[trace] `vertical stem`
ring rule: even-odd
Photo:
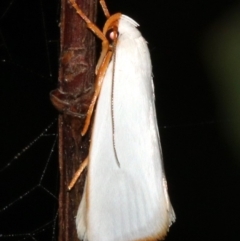
[[[77,241],[75,219],[77,211],[81,199],[84,183],[85,175],[82,175],[79,181],[69,193],[67,187],[75,171],[79,166],[80,162],[85,158],[88,152],[89,140],[88,136],[81,137],[81,130],[92,95],[92,89],[95,77],[94,73],[95,67],[95,37],[86,27],[86,25],[76,12],[70,5],[67,0],[62,0],[61,15],[61,22],[60,26],[61,30],[60,60],[59,79],[59,85],[58,89],[52,91],[50,95],[54,106],[62,113],[59,117],[59,157],[60,179],[59,208],[59,241]],[[97,0],[77,0],[77,3],[90,19],[95,22]]]

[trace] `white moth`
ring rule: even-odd
[[[77,5],[74,0],[70,0],[71,4],[85,21],[90,29],[103,41],[102,45],[103,49],[96,70],[96,82],[95,93],[87,115],[85,126],[82,132],[83,135],[88,128],[93,110],[97,99],[97,104],[95,112],[89,155],[84,161],[69,187],[71,188],[83,169],[88,165],[88,173],[83,196],[77,213],[76,222],[78,236],[80,240],[89,241],[146,241],[163,239],[167,233],[170,226],[175,220],[175,215],[168,196],[166,180],[163,167],[160,141],[156,116],[151,62],[148,48],[146,42],[137,28],[138,24],[130,18],[119,13],[110,16],[104,1],[100,0],[104,12],[107,18],[104,28],[102,32],[91,22]]]

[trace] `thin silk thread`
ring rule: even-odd
[[[113,145],[114,152],[116,159],[117,164],[120,168],[120,163],[118,157],[116,149],[115,138],[115,128],[114,111],[114,91],[115,75],[115,71],[116,55],[116,46],[114,42],[113,45],[113,66],[112,77],[112,81],[111,98],[111,108],[112,124],[112,129]]]

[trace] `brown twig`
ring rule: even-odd
[[[78,241],[76,231],[75,218],[82,194],[84,183],[85,175],[82,175],[79,181],[69,193],[67,187],[80,163],[86,156],[88,152],[89,140],[88,135],[81,137],[81,131],[85,117],[92,95],[92,87],[94,82],[95,60],[95,36],[86,28],[86,24],[70,5],[67,0],[62,0],[60,32],[61,31],[60,59],[59,80],[59,85],[58,89],[54,90],[50,93],[50,97],[53,104],[61,113],[59,117],[59,157],[60,179],[59,204],[59,241]],[[77,0],[77,4],[79,4],[88,17],[95,23],[96,9],[97,1],[91,0]]]

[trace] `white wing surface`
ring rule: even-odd
[[[169,200],[162,162],[161,149],[156,118],[150,56],[146,42],[136,28],[137,24],[127,16],[122,15],[119,25],[119,35],[115,54],[113,98],[112,99],[113,69],[113,59],[110,63],[105,76],[96,109],[90,149],[87,182],[77,216],[77,227],[79,238],[91,241],[124,241],[147,240],[156,240],[165,236],[171,223],[175,220],[175,215]],[[113,143],[115,143],[116,153],[120,166],[118,166]],[[110,114],[113,105],[114,115]],[[112,125],[114,121],[114,136]]]

